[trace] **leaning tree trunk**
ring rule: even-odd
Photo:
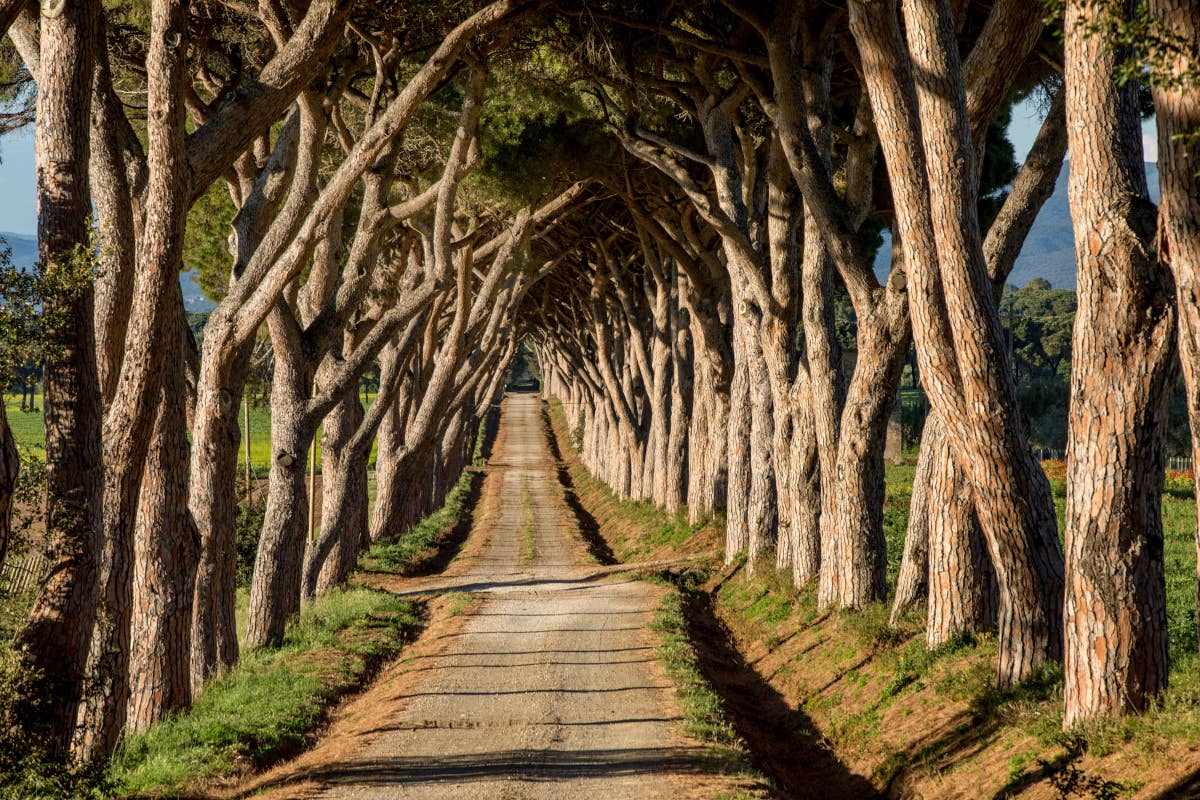
[[[977,509],[1001,588],[997,682],[1003,686],[1018,682],[1061,654],[1062,555],[1058,545],[1049,483],[1028,450],[1018,410],[1015,389],[990,288],[978,225],[973,146],[965,119],[966,101],[951,15],[946,3],[933,0],[905,0],[907,44],[891,5],[853,1],[850,7],[851,29],[863,58],[863,69],[896,202],[896,228],[904,247],[910,309],[921,369],[934,406],[947,417],[956,456],[975,487]]]
[[[172,713],[188,708],[192,695],[190,663],[192,608],[199,535],[188,508],[188,476],[185,467],[190,457],[187,425],[186,388],[178,371],[168,374],[154,428],[154,438],[146,465],[147,480],[142,483],[134,542],[133,608],[131,621],[130,686],[126,726],[133,731],[144,730]],[[171,327],[174,344],[181,348],[184,319],[181,298],[177,298],[179,324]]]
[[[949,445],[942,431],[930,431],[928,424],[926,443],[930,446],[933,466],[929,481],[925,524],[928,530],[928,607],[926,641],[928,649],[935,649],[966,633],[980,632],[991,627],[995,621],[998,601],[994,579],[982,531],[975,513],[971,486],[949,452]]]
[[[938,456],[931,440],[933,430],[927,421],[914,476],[907,529],[889,623],[895,627],[903,615],[927,598],[929,581],[929,531],[931,506],[934,499],[931,495],[932,475]]]
[[[174,478],[144,473],[164,377],[170,374],[180,387],[185,366],[182,346],[171,349],[170,343],[179,341],[166,330],[179,322],[176,303],[182,304],[178,277],[183,261],[184,231],[192,178],[186,148],[186,114],[183,87],[187,66],[187,5],[177,0],[157,0],[151,4],[151,32],[146,60],[148,106],[155,109],[146,122],[147,150],[146,224],[138,243],[138,267],[126,351],[114,397],[104,416],[104,537],[98,552],[101,592],[90,650],[87,680],[89,688],[76,733],[76,749],[88,759],[106,757],[116,745],[123,730],[129,695],[129,629],[133,587],[133,544],[141,480],[166,481]],[[175,464],[173,468],[184,470],[187,464]]]
[[[249,648],[276,647],[282,643],[287,623],[300,611],[302,564],[309,517],[306,475],[307,453],[319,424],[312,421],[306,411],[310,385],[294,321],[284,319],[292,314],[281,302],[268,319],[275,348],[275,361],[271,400],[271,437],[272,459],[268,482],[268,495],[263,526],[256,557],[250,593],[246,643]]]
[[[1179,348],[1192,436],[1192,465],[1200,465],[1200,140],[1195,133],[1200,130],[1200,99],[1194,83],[1172,84],[1161,81],[1153,89],[1157,119],[1161,194],[1159,224],[1159,257],[1169,264],[1175,279],[1178,306]],[[1182,78],[1189,69],[1195,70],[1200,49],[1200,4],[1195,0],[1149,0],[1148,7],[1152,16],[1185,45],[1166,63],[1173,76]],[[1200,626],[1200,528],[1198,524],[1196,542],[1198,578],[1197,585],[1197,625]],[[1200,470],[1195,470],[1197,496],[1200,496]],[[1198,504],[1197,519],[1200,523],[1200,508]]]
[[[1077,247],[1078,283],[1072,359],[1066,508],[1065,695],[1064,729],[1096,716],[1143,710],[1166,685],[1168,672],[1161,505],[1169,399],[1175,378],[1175,317],[1170,273],[1153,255],[1157,211],[1148,198],[1142,154],[1136,84],[1117,82],[1118,53],[1101,35],[1089,31],[1098,12],[1080,0],[1073,0],[1066,9],[1065,84],[1071,164],[1069,194]]]
[[[96,0],[84,0],[58,7],[58,13],[43,15],[40,26],[40,64],[36,112],[36,131],[39,255],[48,289],[44,294],[46,362],[44,392],[47,507],[46,553],[51,565],[26,625],[15,640],[26,670],[40,674],[40,697],[25,698],[24,721],[56,754],[65,754],[74,731],[98,597],[96,558],[102,521],[101,397],[95,360],[88,169],[89,157],[89,125],[93,52],[100,9]]]

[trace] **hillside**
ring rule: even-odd
[[[19,268],[28,268],[33,266],[38,259],[36,237],[0,231],[0,239],[5,240],[10,249],[13,263]],[[194,271],[188,271],[180,274],[180,282],[186,311],[190,313],[206,312],[214,308],[215,304],[205,296],[196,282]]]
[[[1075,289],[1075,263],[1072,224],[1069,209],[1067,190],[1069,161],[1059,176],[1055,191],[1042,209],[1030,232],[1009,280],[1012,285],[1022,287],[1034,278],[1041,277],[1049,281],[1054,288]],[[883,279],[887,272],[891,241],[885,232],[885,246],[881,247],[875,263],[876,273]],[[1151,196],[1157,202],[1159,195],[1158,171],[1156,163],[1148,162],[1146,168]]]

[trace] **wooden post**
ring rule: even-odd
[[[317,449],[319,438],[319,433],[313,440],[310,446],[309,469],[308,514],[308,537],[310,541],[314,541],[315,525],[314,526],[315,503],[315,482]]]
[[[249,505],[252,500],[252,478],[253,480],[251,453],[251,433],[250,412],[249,393],[245,391],[243,396],[244,404],[244,434],[245,448],[245,467],[246,489],[247,504]]]

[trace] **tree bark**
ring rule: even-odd
[[[1192,437],[1193,466],[1200,465],[1200,137],[1200,101],[1194,84],[1175,85],[1161,80],[1152,88],[1158,123],[1160,199],[1158,257],[1170,267],[1175,279],[1178,314],[1178,342]],[[1156,22],[1177,37],[1184,47],[1166,65],[1171,75],[1178,79],[1197,68],[1196,54],[1200,51],[1200,7],[1195,0],[1149,0],[1148,9]],[[1200,625],[1200,563],[1198,559],[1197,604],[1197,624]],[[1197,491],[1200,497],[1200,470],[1195,470]],[[1200,559],[1200,528],[1198,524],[1196,550]],[[1196,518],[1200,522],[1199,505]]]
[[[99,557],[101,595],[89,657],[87,703],[81,714],[76,747],[87,757],[104,757],[115,747],[124,725],[129,689],[129,631],[133,578],[133,543],[138,497],[155,418],[155,407],[167,369],[184,370],[182,348],[168,349],[166,327],[176,322],[170,298],[178,288],[189,185],[186,167],[184,93],[182,87],[187,65],[187,3],[174,0],[157,0],[151,6],[151,36],[147,58],[149,119],[147,125],[149,179],[146,194],[147,223],[139,245],[137,276],[126,351],[114,397],[104,417],[104,545]]]
[[[1064,729],[1098,716],[1144,710],[1167,683],[1166,599],[1161,508],[1168,406],[1175,379],[1175,319],[1170,272],[1153,255],[1157,211],[1149,200],[1143,161],[1136,84],[1119,85],[1116,76],[1119,55],[1103,35],[1088,32],[1097,11],[1076,0],[1067,4],[1065,27],[1065,85],[1071,162],[1069,196],[1077,246],[1078,301],[1073,338],[1066,503],[1065,700]]]
[[[183,372],[174,369],[167,373],[138,504],[138,516],[134,539],[134,576],[132,598],[130,677],[127,723],[128,731],[141,731],[190,705],[192,694],[190,663],[192,608],[199,534],[188,508],[188,477],[186,467],[190,457],[186,402],[188,390],[182,383]],[[181,350],[184,318],[181,294],[177,291],[172,299],[178,324],[169,326],[173,349]]]
[[[975,210],[974,156],[965,119],[965,101],[952,22],[944,4],[910,0],[905,6],[910,66],[892,3],[851,3],[851,30],[858,44],[895,199],[897,227],[909,273],[909,303],[922,374],[935,408],[947,417],[957,460],[967,472],[975,489],[977,509],[1001,587],[997,680],[1002,686],[1018,682],[1061,654],[1062,555],[1058,545],[1048,482],[1029,452],[1017,410],[1015,389],[989,288]],[[921,75],[920,119],[913,73]]]
[[[0,400],[0,568],[4,564],[11,541],[12,533],[12,517],[13,499],[19,475],[20,463],[16,442],[8,423],[5,404]]]
[[[40,54],[36,133],[39,255],[47,287],[43,296],[47,351],[44,391],[46,466],[47,470],[46,553],[50,566],[27,623],[14,643],[23,654],[25,668],[39,675],[39,698],[29,698],[23,721],[42,736],[56,754],[64,755],[71,743],[82,695],[84,675],[99,593],[97,560],[102,524],[101,396],[95,361],[89,191],[89,120],[95,32],[101,10],[94,0],[50,8],[40,19]]]

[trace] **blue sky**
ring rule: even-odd
[[[36,232],[35,170],[33,133],[31,128],[0,137],[0,231],[31,235]],[[1014,108],[1009,134],[1015,148],[1018,161],[1023,160],[1037,133],[1043,113],[1035,101],[1026,101]],[[1143,137],[1147,161],[1157,161],[1157,150],[1153,120],[1143,124]]]

